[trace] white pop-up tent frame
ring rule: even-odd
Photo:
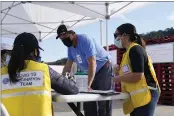
[[[116,3],[122,3],[117,1],[118,2],[56,2],[58,3],[52,2],[43,3],[39,2],[33,2],[31,3],[41,5],[54,8],[61,9],[71,12],[74,12],[81,15],[86,15],[90,17],[96,18],[100,18],[100,34],[101,38],[100,36],[101,46],[103,43],[103,27],[102,25],[103,19],[106,19],[106,41],[107,51],[108,49],[108,21],[110,18],[112,16],[126,7],[132,3],[134,2],[128,2],[124,4],[118,9],[117,10],[112,12],[111,14],[109,10],[109,5],[112,5]],[[97,9],[92,8],[96,6],[98,6],[102,7],[102,12],[104,8],[104,11],[106,11],[102,13],[97,11]],[[84,4],[90,5],[94,5],[94,6],[90,8],[91,7],[86,7],[86,5]],[[66,7],[67,6],[69,7]]]
[[[26,2],[22,1],[24,2],[1,2],[1,37],[4,38],[15,38],[19,33],[26,32],[33,33],[40,41],[46,39],[50,37],[54,34],[56,34],[56,30],[59,25],[63,23],[69,27],[70,28],[75,28],[81,25],[87,24],[89,23],[98,20],[95,18],[87,17],[82,15],[78,15],[78,14],[65,11],[57,9],[50,8],[38,5],[32,4],[30,3],[32,2]],[[56,13],[61,14],[62,12],[63,16],[53,16],[57,14]],[[49,16],[52,16],[50,19]]]
[[[32,2],[2,2],[2,6],[3,6],[1,11],[2,17],[3,17],[1,21],[2,29],[2,37],[13,37],[20,33],[22,31],[26,31],[35,34],[40,41],[44,39],[49,38],[51,35],[56,34],[56,30],[58,26],[62,23],[67,24],[70,28],[74,28],[79,26],[80,25],[88,24],[88,23],[96,21],[100,18],[100,26],[101,44],[103,44],[102,40],[103,38],[102,23],[104,19],[106,22],[106,41],[107,51],[108,49],[108,20],[113,17],[121,14],[127,12],[131,11],[141,6],[141,7],[150,3],[146,2],[117,2],[119,1],[111,2],[49,2],[37,2]]]
[[[86,16],[94,18],[97,18],[102,19],[100,22],[101,43],[102,45],[102,37],[103,39],[102,32],[102,22],[103,18],[106,22],[106,41],[107,51],[108,49],[108,20],[113,17],[119,15],[123,13],[129,12],[135,9],[146,5],[150,3],[148,2],[123,2],[119,1],[107,2],[81,2],[75,1],[77,2],[72,1],[70,2],[45,2],[47,3],[41,2],[32,2],[32,4],[36,4],[52,8],[65,10],[66,11],[75,13]]]

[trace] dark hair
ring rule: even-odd
[[[23,34],[19,34],[15,39],[13,48],[11,53],[11,57],[8,65],[8,72],[10,80],[10,82],[15,83],[19,81],[20,80],[19,76],[20,72],[26,68],[26,64],[25,59],[26,61],[29,57],[33,57],[31,55],[32,51],[34,54],[34,50],[37,49],[38,55],[38,57],[40,53],[38,48],[35,48],[30,45],[26,46],[26,44],[30,44],[33,38],[25,38],[25,34],[27,33],[21,33]],[[23,42],[26,41],[26,43]]]
[[[140,45],[144,48],[146,47],[144,46],[141,38],[139,35],[140,34],[137,34],[135,26],[129,23],[126,23],[121,25],[116,29],[118,30],[120,34],[125,34],[129,35],[129,41],[134,42],[135,42]]]
[[[11,51],[7,50],[1,50],[1,55],[2,57],[5,53],[9,53]]]

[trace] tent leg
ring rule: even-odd
[[[104,21],[100,20],[100,40],[102,46],[103,44],[103,40],[102,42],[103,38],[103,22]]]
[[[41,31],[39,31],[39,42],[43,41],[42,40],[41,35]]]
[[[2,92],[1,88],[2,86],[0,82],[0,115],[2,111],[2,110],[1,106],[2,108],[1,101],[1,94],[2,96],[1,92]],[[2,32],[2,25],[0,28],[0,43],[2,42],[1,38],[2,40],[2,35],[1,30]],[[0,0],[0,12],[2,9],[2,2]],[[0,13],[0,19],[2,19],[2,13]],[[1,43],[0,46],[1,48]],[[0,58],[1,60],[1,55]],[[1,66],[1,62],[0,64]]]
[[[106,50],[109,51],[108,38],[108,21],[110,17],[109,14],[109,10],[108,12],[109,8],[109,3],[107,2],[105,3],[106,9],[106,18],[105,16],[106,22]]]
[[[106,50],[109,51],[108,38],[108,19],[106,19]]]

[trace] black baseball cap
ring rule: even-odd
[[[60,35],[65,33],[68,32],[67,27],[63,24],[59,26],[57,30],[57,35],[56,39],[57,39],[61,36]]]
[[[40,49],[44,51],[40,46],[39,48],[39,44],[37,39],[33,34],[24,32],[24,33],[19,34],[15,39],[14,44],[14,48],[17,44],[18,46],[21,45],[19,46],[24,47],[24,50],[28,52],[31,52],[35,49]]]

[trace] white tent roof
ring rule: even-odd
[[[68,11],[70,12],[79,14],[85,16],[96,18],[101,18],[105,19],[107,15],[112,17],[113,16],[119,15],[120,13],[124,13],[129,12],[140,7],[147,5],[153,2],[120,2],[116,1],[110,2],[77,2],[44,2],[37,2],[33,1],[32,4],[37,4],[42,6],[46,6],[50,8],[60,9],[63,10]],[[106,11],[108,8],[108,14]]]
[[[10,45],[5,43],[1,43],[1,50],[12,50],[14,48]]]
[[[32,4],[28,2],[1,2],[2,4],[2,8],[1,12],[2,16],[1,22],[2,28],[2,37],[14,38],[18,34],[24,32],[30,32],[34,34],[37,38],[44,39],[48,38],[54,34],[56,34],[57,27],[62,23],[66,24],[68,27],[73,28],[95,21],[94,18],[87,17],[83,15],[81,15],[58,9],[51,8],[34,4]]]
[[[35,2],[1,2],[2,4],[2,11],[1,9],[2,18],[1,22],[2,28],[2,37],[8,37],[13,38],[18,34],[25,31],[26,32],[30,32],[36,35],[37,38],[44,39],[48,38],[54,34],[56,34],[56,29],[62,22],[70,27],[74,28],[91,22],[96,21],[96,18],[101,18],[103,19],[112,17],[116,16],[120,14],[129,12],[139,7],[145,6],[146,5],[150,3],[146,2],[49,2],[37,2],[33,1]]]
[[[113,18],[111,17],[117,16],[121,14],[129,12],[140,7],[146,6],[147,5],[153,2],[117,2],[119,1],[111,2],[52,2],[48,1],[50,2],[32,2],[30,3],[35,4],[48,7],[51,8],[64,10],[69,12],[76,13],[80,15],[81,15],[94,18],[106,19],[106,41],[107,51],[108,49],[108,19]]]

